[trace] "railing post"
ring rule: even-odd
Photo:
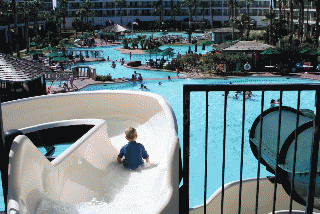
[[[183,113],[184,111],[183,118],[183,188],[181,196],[180,194],[181,199],[183,195],[183,201],[184,199],[185,203],[183,203],[184,207],[180,207],[180,210],[184,210],[180,213],[184,213],[189,212],[189,168],[190,148],[190,143],[189,139],[190,129],[190,91],[186,91],[186,86],[184,86],[183,89]],[[182,203],[179,204],[182,205]]]
[[[208,101],[208,91],[206,91],[206,119],[205,136],[205,170],[204,187],[204,214],[206,214],[206,210],[207,208],[206,203],[207,187],[207,164],[208,148],[208,116],[209,118],[208,111],[209,104]]]
[[[320,105],[320,97],[319,90],[316,90],[315,99],[315,117],[313,123],[313,131],[314,129],[313,135],[311,153],[310,162],[309,183],[308,193],[307,202],[306,213],[313,213],[314,200],[315,192],[315,186],[317,174],[318,157],[319,145],[319,132],[320,114],[318,106],[319,103]]]
[[[8,150],[5,146],[4,134],[3,127],[2,113],[1,102],[1,97],[0,99],[0,145],[1,163],[1,175],[3,192],[5,207],[5,211],[7,211],[7,203],[8,185],[8,158],[9,160],[8,154]]]

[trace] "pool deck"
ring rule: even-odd
[[[123,78],[118,78],[113,81],[108,81],[104,82],[100,81],[96,81],[92,79],[88,78],[79,78],[74,80],[74,84],[76,87],[71,88],[69,84],[69,90],[63,92],[63,88],[58,86],[52,86],[50,90],[50,91],[54,93],[69,92],[84,88],[85,86],[93,84],[112,84],[116,83],[129,82]],[[186,75],[181,77],[171,76],[171,79],[175,79],[196,78],[209,78],[211,79],[240,77],[238,76],[232,76],[234,75],[224,76],[214,75],[200,74],[194,73],[196,74],[185,73],[181,73]],[[320,81],[320,73],[292,73],[287,76],[290,77],[305,78],[309,79],[318,80]],[[265,77],[284,77],[282,75],[267,72],[263,73],[249,72],[246,76],[252,77],[256,76]],[[144,80],[167,80],[167,78],[144,78]],[[175,75],[175,73],[172,74]],[[150,69],[153,70],[155,69]]]

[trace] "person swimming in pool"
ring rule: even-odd
[[[238,99],[239,97],[238,98],[238,93],[236,91],[233,97],[233,99]]]
[[[116,67],[116,65],[114,61],[112,61],[112,63],[111,67],[114,68]]]

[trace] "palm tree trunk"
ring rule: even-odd
[[[236,19],[237,17],[237,0],[234,0],[234,15]]]
[[[211,28],[213,31],[213,14],[212,10],[213,4],[213,0],[210,0],[210,9],[211,23]]]
[[[20,58],[19,45],[18,33],[17,20],[16,4],[16,1],[14,0],[12,0],[12,8],[13,12],[14,24],[14,40],[16,48],[16,53],[18,58]]]
[[[319,1],[316,1],[316,21],[315,25],[314,40],[314,47],[317,48],[319,47],[319,41],[318,43],[319,37],[319,23],[320,3]]]
[[[249,40],[250,28],[250,4],[249,6],[250,2],[247,0],[247,14],[249,18],[248,21],[247,30],[247,34],[246,37],[247,35],[247,40]]]
[[[26,48],[27,52],[29,52],[29,18],[28,18],[29,16],[26,12],[24,15],[25,24],[24,29],[24,33]]]
[[[191,43],[191,36],[192,32],[191,23],[191,7],[189,7],[189,43]]]
[[[290,24],[289,33],[289,41],[288,41],[291,46],[292,44],[293,35],[294,31],[293,20],[293,0],[290,0],[290,22],[289,26]]]
[[[7,32],[8,40],[9,54],[12,55],[13,55],[12,44],[12,38],[10,24],[10,16],[8,12],[7,13],[7,28],[8,28]]]
[[[301,0],[300,3],[299,20],[299,34],[300,42],[302,42],[303,36],[304,15],[304,2],[305,1]]]
[[[63,31],[66,32],[66,17],[63,11]]]
[[[279,12],[278,10],[279,14],[278,17],[279,15],[279,20],[283,19],[282,18],[282,2],[283,1],[279,0]]]

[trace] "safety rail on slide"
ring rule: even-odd
[[[250,139],[244,139],[245,128],[244,127],[246,107],[245,91],[260,91],[261,95],[261,109],[260,120],[262,125],[263,121],[262,114],[263,108],[266,102],[270,103],[270,100],[265,101],[265,92],[270,91],[279,91],[280,95],[279,118],[281,118],[282,98],[282,93],[286,91],[296,91],[298,95],[297,100],[297,106],[292,108],[300,109],[300,95],[301,91],[315,91],[315,115],[313,118],[313,132],[310,156],[310,166],[309,173],[307,173],[309,185],[305,209],[305,213],[312,213],[315,206],[315,200],[316,184],[320,185],[316,181],[319,144],[319,132],[320,114],[317,106],[320,102],[320,84],[290,84],[282,85],[278,84],[270,85],[263,84],[249,85],[245,84],[237,85],[232,84],[224,85],[197,85],[189,84],[183,86],[183,176],[183,185],[180,189],[180,195],[183,195],[183,203],[180,203],[180,209],[181,213],[186,213],[192,210],[189,205],[190,193],[190,155],[190,136],[192,135],[190,127],[191,118],[190,111],[191,108],[190,103],[190,95],[195,92],[202,92],[206,94],[205,109],[206,107],[205,118],[205,132],[203,137],[205,145],[204,146],[204,169],[203,210],[201,213],[207,213],[207,202],[208,156],[208,144],[213,143],[208,141],[208,135],[212,134],[208,132],[209,102],[209,92],[219,91],[223,92],[236,91],[242,91],[242,104],[242,133],[239,133],[243,142],[239,142],[239,148],[241,145],[241,159],[239,163],[240,169],[240,185],[238,193],[239,198],[237,211],[232,210],[232,213],[243,213],[241,206],[245,199],[242,194],[242,185],[244,142]],[[224,115],[223,128],[221,135],[223,152],[222,161],[222,177],[220,213],[226,213],[224,209],[225,177],[225,167],[228,160],[226,160],[226,137],[228,134],[226,130],[227,125],[226,114],[234,114],[231,112],[227,112],[227,93],[224,93],[224,105],[219,108],[210,109],[210,114],[214,115],[214,111],[223,111]],[[258,147],[258,162],[256,178],[259,181],[260,177],[260,166],[262,162],[261,147],[262,129],[260,125],[260,144]],[[255,204],[252,204],[254,212],[259,213],[259,183],[260,182],[256,182],[255,192]],[[293,198],[290,193],[290,206],[288,209],[290,213],[294,213],[292,209]],[[275,206],[277,201],[274,195],[272,213],[276,213]],[[273,194],[276,195],[278,182],[274,182]],[[274,180],[278,180],[276,171]],[[281,124],[274,124],[274,126],[280,127]],[[278,136],[280,136],[280,128],[278,128]],[[280,155],[278,150],[277,156]],[[218,153],[222,151],[214,151]],[[281,123],[279,119],[277,122]],[[297,148],[295,146],[295,153]],[[296,163],[300,160],[296,160]],[[279,139],[278,146],[279,148]],[[277,164],[278,167],[278,159]]]

